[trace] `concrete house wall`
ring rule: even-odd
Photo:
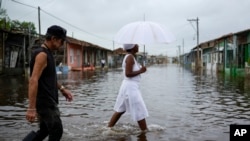
[[[207,71],[217,71],[221,72],[222,71],[226,73],[226,74],[235,75],[243,75],[247,72],[249,75],[250,73],[250,29],[248,29],[235,33],[231,33],[209,41],[199,44],[200,51],[202,56],[201,61],[202,59],[202,68],[206,70]],[[186,60],[188,60],[184,63],[191,63],[195,61],[193,60],[197,60],[197,56],[195,52],[196,52],[197,47],[194,47],[190,53],[186,55]]]
[[[69,40],[67,43],[66,48],[67,63],[68,67],[72,70],[93,70],[100,67],[101,64],[100,63],[102,58],[104,58],[106,62],[107,66],[106,64],[107,67],[109,62],[108,56],[112,51],[98,46],[84,41],[76,40],[78,39],[69,38]]]

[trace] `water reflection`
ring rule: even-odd
[[[97,141],[101,140],[120,141],[201,141],[209,140],[220,141],[229,141],[229,125],[234,123],[239,124],[249,124],[250,106],[250,80],[243,77],[236,78],[224,75],[217,75],[213,73],[207,72],[200,75],[195,74],[190,71],[174,65],[156,65],[148,68],[148,71],[142,75],[141,91],[150,115],[147,119],[149,130],[146,134],[140,134],[137,123],[131,121],[130,116],[124,115],[114,128],[117,132],[113,133],[109,133],[106,128],[107,123],[113,112],[112,110],[122,80],[121,69],[107,71],[71,72],[68,74],[59,74],[57,79],[72,91],[74,95],[74,101],[69,103],[61,96],[59,105],[62,113],[62,118],[64,125],[63,141],[67,141],[71,140],[78,141]],[[31,130],[37,129],[37,124],[30,124],[24,119],[27,103],[27,88],[28,80],[22,76],[8,77],[2,76],[0,79],[0,140],[12,141],[18,140]]]
[[[27,91],[27,79],[26,79],[22,76],[9,77],[7,76],[1,76],[0,79],[0,90],[1,88],[0,95],[0,106],[14,105],[17,103],[23,103],[26,95],[25,95]]]

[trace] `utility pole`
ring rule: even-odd
[[[40,39],[41,33],[41,29],[40,16],[40,10],[41,10],[39,6],[38,5],[38,21],[39,35],[39,41]],[[36,7],[23,3],[20,2],[15,0],[11,0],[14,2],[31,8],[37,9]]]
[[[180,66],[181,64],[181,47],[182,46],[178,45],[178,60]]]
[[[115,45],[115,41],[113,39],[113,47],[112,60],[111,64],[112,70],[115,66],[115,49],[114,51]]]
[[[183,52],[183,56],[185,52],[184,51],[184,38],[182,41]]]
[[[183,53],[182,57],[183,65],[184,67],[184,61],[185,57],[184,53],[185,55],[184,50],[184,39],[183,37],[182,45],[183,49]]]
[[[188,21],[193,22],[193,21],[196,22],[196,28],[197,42],[197,48],[196,46],[197,50],[197,54],[196,65],[195,65],[197,70],[199,70],[201,66],[199,51],[199,20],[197,16],[197,19],[188,19]]]
[[[41,40],[41,30],[40,17],[40,7],[38,5],[38,18],[39,32],[39,40]]]

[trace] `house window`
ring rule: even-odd
[[[210,52],[208,55],[208,63],[211,63],[211,57],[212,57]]]
[[[76,55],[77,59],[76,62],[77,60],[77,66],[80,67],[81,65],[82,60],[81,62],[81,55],[80,57],[81,50],[78,49],[76,53],[78,54]]]
[[[74,49],[70,48],[70,63],[73,64],[74,62],[74,55],[73,50]]]

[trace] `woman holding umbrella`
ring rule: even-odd
[[[147,129],[147,126],[145,118],[148,117],[148,112],[144,102],[142,98],[141,93],[139,89],[139,85],[141,77],[140,74],[146,72],[146,67],[144,66],[140,66],[137,62],[135,58],[135,55],[138,51],[138,47],[140,47],[136,44],[124,44],[124,48],[127,52],[127,53],[123,60],[122,66],[123,70],[124,78],[120,87],[119,94],[118,94],[114,108],[115,111],[109,122],[108,127],[113,127],[120,118],[125,112],[130,113],[131,117],[134,121],[137,121],[140,128],[144,133]]]

